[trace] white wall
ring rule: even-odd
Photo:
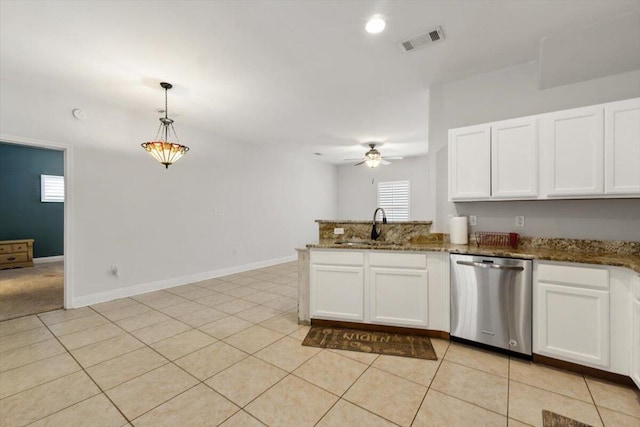
[[[192,149],[186,156],[167,170],[143,151],[139,144],[155,134],[155,115],[138,116],[119,108],[114,108],[76,97],[71,88],[62,89],[23,87],[3,81],[0,105],[0,134],[60,142],[73,147],[72,183],[72,235],[70,246],[74,305],[84,304],[148,290],[249,266],[295,256],[295,248],[317,239],[316,218],[331,218],[336,216],[336,167],[313,160],[264,150],[257,146],[230,140],[182,124],[177,116],[175,125],[182,142]],[[79,106],[86,111],[89,118],[81,122],[71,117],[71,109]],[[112,264],[118,264],[121,274],[117,278],[110,273]]]
[[[434,218],[434,231],[448,232],[447,220],[448,214],[478,215],[478,227],[472,227],[471,231],[513,231],[529,236],[640,241],[640,199],[624,200],[604,200],[452,203],[447,202],[447,130],[452,128],[630,98],[640,96],[640,70],[543,90],[538,89],[537,62],[531,62],[455,82],[434,86],[430,89],[430,125],[428,166],[429,170],[428,197],[429,217]],[[515,215],[525,215],[525,228],[514,228]]]
[[[394,161],[390,165],[373,168],[369,168],[362,165],[355,167],[351,164],[338,166],[338,212],[337,219],[350,220],[372,220],[373,213],[377,206],[377,182],[410,180],[410,220],[426,220],[430,219],[427,215],[427,156],[418,156]]]

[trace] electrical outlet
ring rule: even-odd
[[[523,216],[516,216],[515,219],[515,223],[516,227],[524,227],[525,225],[525,217]]]
[[[334,228],[334,235],[343,235],[344,233],[344,228]]]
[[[477,216],[473,215],[470,215],[469,218],[469,225],[473,226],[477,225]]]
[[[216,216],[220,216],[222,215],[222,211],[219,209],[214,209],[213,213],[215,217]]]

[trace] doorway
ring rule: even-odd
[[[68,277],[69,265],[67,220],[69,211],[68,194],[63,194],[62,200],[53,200],[43,197],[44,177],[58,177],[62,182],[62,189],[67,189],[70,148],[60,144],[0,136],[0,197],[3,207],[0,211],[0,244],[5,252],[13,249],[14,253],[9,253],[0,260],[0,321],[49,311],[69,306]],[[22,248],[33,239],[28,251]],[[16,264],[21,268],[12,268],[17,261],[23,261]]]

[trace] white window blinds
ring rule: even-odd
[[[384,208],[388,221],[408,221],[410,217],[409,203],[410,191],[409,181],[395,181],[391,182],[378,182],[378,206]]]
[[[65,197],[64,188],[64,176],[41,175],[41,202],[64,202]]]

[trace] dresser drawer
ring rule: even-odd
[[[8,244],[3,244],[5,245],[0,245],[0,254],[7,254],[12,252],[12,245]]]
[[[0,264],[14,263],[21,262],[27,262],[28,260],[28,255],[25,251],[25,253],[2,254],[0,254]]]
[[[26,243],[18,243],[16,244],[12,244],[12,251],[13,253],[17,253],[28,252],[28,247]]]

